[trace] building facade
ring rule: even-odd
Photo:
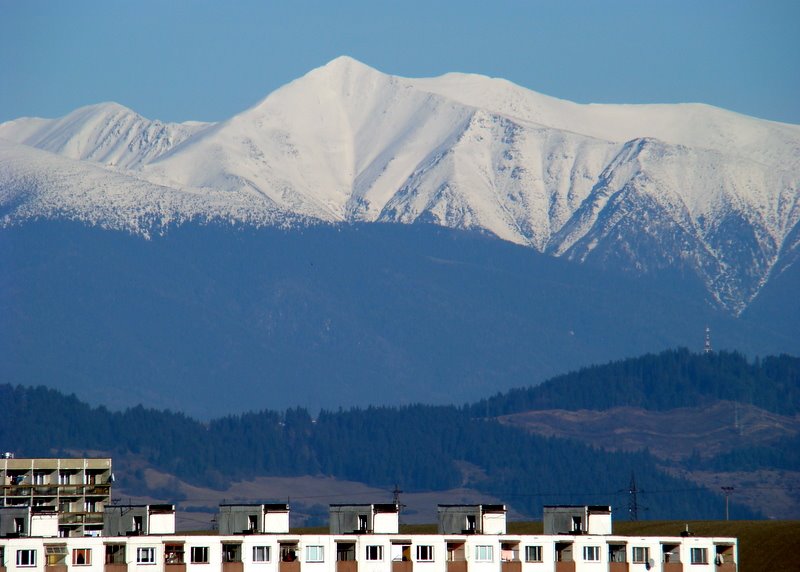
[[[144,534],[141,530],[128,535],[127,525],[116,527],[120,535],[95,537],[20,537],[0,538],[0,572],[607,572],[737,572],[738,542],[735,538],[680,536],[656,537],[637,537],[576,531],[568,533],[533,535],[506,534],[505,522],[498,517],[497,505],[491,505],[491,533],[479,533],[465,527],[457,531],[438,534],[360,533],[298,534],[283,530],[284,520],[276,519],[261,533],[248,530],[237,534]],[[481,514],[481,505],[470,505],[457,510],[450,504],[446,528],[454,526],[454,514],[467,523],[471,515]],[[335,505],[333,512],[364,512],[364,505]],[[269,514],[271,505],[263,505],[254,511],[256,515]],[[606,521],[601,518],[596,525],[604,529]],[[233,515],[239,511],[228,507],[227,512]],[[384,517],[391,512],[379,511]]]
[[[0,458],[0,482],[2,486],[2,500],[0,508],[17,509],[31,507],[36,514],[53,513],[58,514],[58,529],[61,536],[83,537],[89,534],[100,534],[102,530],[104,508],[110,503],[112,471],[110,458],[64,459],[51,458],[21,459],[7,453]]]

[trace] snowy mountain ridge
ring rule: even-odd
[[[282,87],[251,108],[223,122],[171,124],[148,120],[117,104],[87,106],[57,120],[23,118],[0,125],[0,214],[6,224],[38,216],[61,216],[144,234],[173,223],[213,219],[262,225],[289,225],[311,221],[429,223],[455,228],[485,230],[503,239],[575,261],[618,266],[637,274],[670,268],[698,274],[715,300],[735,314],[744,310],[776,268],[796,256],[800,219],[800,126],[764,121],[704,105],[583,105],[548,97],[502,80],[467,74],[448,74],[439,78],[411,79],[387,75],[343,56]]]

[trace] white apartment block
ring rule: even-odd
[[[398,510],[388,511],[385,505],[333,505],[330,511],[337,516],[329,534],[301,534],[289,532],[287,505],[242,505],[241,513],[228,504],[228,529],[243,531],[228,535],[224,529],[216,533],[190,534],[154,532],[175,529],[162,522],[149,531],[129,530],[129,524],[115,525],[118,534],[95,537],[0,537],[0,572],[662,572],[737,572],[738,547],[736,538],[697,537],[686,535],[659,537],[635,537],[610,534],[610,514],[595,507],[550,507],[550,526],[558,527],[564,517],[572,530],[540,535],[506,534],[504,506],[496,505],[439,506],[440,526],[438,534],[404,534],[398,531]]]

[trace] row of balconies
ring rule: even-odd
[[[358,561],[339,561],[336,565],[336,572],[358,572]],[[413,572],[413,561],[397,561],[392,563],[392,572]],[[452,561],[447,563],[447,572],[468,572],[468,563],[464,561]],[[299,561],[279,563],[279,572],[301,572],[301,565]],[[242,562],[223,562],[222,567],[222,572],[244,572],[244,566]],[[691,568],[684,568],[684,563],[661,563],[662,572],[682,572]],[[555,572],[576,572],[576,562],[556,562],[555,567]],[[501,572],[522,572],[522,562],[502,562]],[[109,563],[104,566],[104,572],[128,572],[128,564]],[[629,572],[629,563],[608,563],[608,572]],[[736,565],[731,562],[726,562],[715,566],[716,572],[736,572]],[[165,565],[165,569],[169,572],[186,572],[186,563],[174,563]],[[45,572],[68,572],[67,565],[45,565]],[[5,567],[0,566],[0,572],[6,572]]]
[[[109,496],[111,485],[46,485],[25,484],[21,485],[2,485],[3,495],[8,497],[37,495],[48,496],[66,496],[70,495],[79,496],[89,495],[96,496]]]

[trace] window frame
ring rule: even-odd
[[[525,551],[525,562],[543,562],[543,549],[542,545],[527,545],[524,547]]]
[[[591,545],[583,546],[583,560],[587,562],[600,562],[600,546]]]
[[[91,566],[92,562],[92,548],[72,548],[72,566]],[[84,563],[77,563],[78,556],[83,554],[84,558]]]
[[[708,564],[708,548],[704,547],[691,547],[690,552],[690,564],[699,565],[704,565]],[[696,555],[701,555],[701,560],[696,559]]]
[[[190,546],[190,564],[206,564],[210,563],[209,556],[209,546]],[[196,557],[197,553],[203,556],[203,559],[197,559]]]
[[[435,561],[434,545],[416,545],[416,562],[431,562]]]
[[[324,545],[305,545],[305,562],[310,563],[319,563],[324,562]]]
[[[156,565],[156,547],[151,547],[141,546],[136,548],[136,565]]]
[[[270,546],[266,545],[254,545],[252,552],[252,562],[257,563],[268,563],[272,561],[271,556],[272,551]]]
[[[632,563],[637,564],[641,564],[646,563],[650,560],[649,547],[645,546],[636,546],[632,548]],[[637,551],[641,551],[641,554],[643,554],[643,559],[637,559]]]
[[[383,545],[367,545],[365,548],[365,561],[384,561],[384,549]],[[373,550],[374,554],[370,555]]]
[[[493,545],[475,545],[475,562],[494,562],[494,554]]]
[[[17,549],[16,554],[16,567],[23,568],[33,568],[37,566],[37,549]],[[23,558],[24,554],[28,557]]]

